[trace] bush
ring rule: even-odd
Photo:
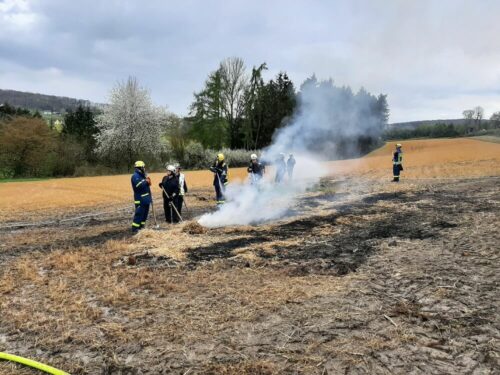
[[[201,143],[195,141],[191,141],[186,147],[184,151],[184,160],[179,161],[184,168],[189,169],[206,169],[210,164],[212,159],[212,155],[210,151],[204,149]]]
[[[76,167],[85,163],[85,150],[84,146],[71,137],[60,136],[57,145],[56,154],[52,163],[52,176],[69,176],[74,175]]]
[[[255,152],[242,149],[237,149],[233,150],[229,149],[224,149],[220,151],[225,155],[225,159],[228,165],[232,167],[240,167],[248,165],[250,161],[250,155]],[[216,152],[213,153],[216,154]]]
[[[23,117],[16,117],[11,121],[0,126],[0,163],[4,169],[1,173],[15,177],[43,177],[52,175],[54,162],[57,158],[56,154],[57,146],[57,134],[49,128],[43,120]]]
[[[203,148],[202,144],[196,141],[192,141],[185,147],[183,160],[179,160],[175,158],[174,153],[166,153],[162,155],[164,161],[164,165],[169,164],[173,164],[180,163],[184,169],[206,169],[212,165],[218,153],[222,153],[225,155],[225,159],[229,167],[239,167],[246,166],[249,162],[251,153],[256,152],[242,149],[233,150],[225,148],[221,150],[205,149]]]

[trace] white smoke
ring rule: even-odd
[[[202,225],[208,227],[219,227],[233,225],[241,225],[254,224],[276,219],[285,216],[298,194],[305,192],[307,188],[313,186],[325,173],[325,169],[317,160],[306,154],[295,155],[297,161],[294,171],[294,178],[290,181],[286,180],[279,184],[274,184],[274,171],[268,171],[268,175],[257,184],[253,185],[249,183],[235,184],[229,184],[225,194],[227,203],[221,206],[217,211],[203,215],[198,222]]]
[[[328,171],[322,161],[336,156],[338,144],[342,144],[344,150],[357,147],[354,141],[357,137],[370,135],[375,119],[369,114],[370,95],[365,92],[354,96],[344,88],[336,88],[331,81],[318,83],[315,78],[302,85],[299,97],[299,106],[291,122],[276,133],[272,144],[264,150],[261,160],[269,164],[274,164],[280,153],[293,154],[296,160],[292,181],[286,180],[278,185],[274,183],[274,171],[268,171],[268,176],[257,185],[245,184],[229,184],[226,193],[226,204],[222,205],[217,211],[203,215],[198,222],[207,227],[254,224],[277,219],[286,215],[296,198],[318,182]],[[351,98],[350,103],[344,98]]]

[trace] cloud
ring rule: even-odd
[[[500,50],[496,48],[500,27],[496,16],[500,11],[500,2],[491,0],[476,2],[455,0],[407,2],[369,1],[339,1],[331,2],[309,1],[182,1],[126,1],[0,0],[0,87],[69,95],[97,101],[106,97],[109,89],[117,81],[133,75],[151,89],[154,100],[180,114],[186,114],[194,91],[200,90],[208,73],[216,68],[219,61],[228,56],[240,56],[251,66],[266,61],[270,69],[266,73],[268,78],[282,70],[287,71],[297,85],[314,72],[321,78],[333,78],[337,84],[351,85],[355,90],[363,86],[373,93],[387,93],[391,110],[391,121],[427,119],[440,113],[459,118],[464,106],[483,105],[488,113],[500,109],[500,96],[498,92],[500,81]],[[47,72],[54,68],[60,73],[56,78]]]

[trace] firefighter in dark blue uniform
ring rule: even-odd
[[[296,162],[295,158],[294,158],[293,154],[289,154],[289,157],[286,164],[287,166],[288,180],[291,181],[293,177],[293,172]]]
[[[402,160],[403,158],[402,145],[398,143],[396,146],[396,150],[393,155],[393,182],[399,182],[400,177],[400,173],[403,169]]]
[[[180,189],[178,177],[176,175],[176,170],[174,166],[168,164],[167,169],[167,175],[163,177],[162,181],[159,186],[163,193],[164,207],[165,218],[167,223],[179,223],[179,216],[173,207],[173,206],[178,207],[178,202]]]
[[[131,182],[134,195],[135,212],[132,224],[132,231],[135,233],[144,228],[149,212],[149,207],[152,202],[151,192],[150,188],[151,182],[150,178],[146,176],[145,168],[145,164],[142,160],[135,162],[135,171],[131,178]]]
[[[214,180],[213,184],[215,189],[216,195],[216,200],[217,204],[221,204],[225,203],[225,188],[228,183],[228,169],[227,165],[224,161],[224,155],[221,153],[219,153],[214,163],[210,168],[210,171],[214,173]]]
[[[251,160],[250,164],[247,169],[247,171],[249,174],[251,183],[254,184],[258,183],[263,177],[263,176],[265,172],[265,166],[261,163],[260,163],[256,154],[252,154],[251,156]]]

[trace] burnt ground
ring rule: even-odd
[[[333,181],[323,181],[319,192],[303,197],[293,209],[297,216],[266,225],[209,230],[183,249],[181,259],[154,253],[151,247],[141,247],[141,240],[130,237],[122,219],[68,224],[57,227],[22,228],[0,233],[5,239],[0,248],[0,309],[0,349],[49,362],[73,373],[106,374],[174,373],[249,374],[496,374],[500,365],[500,321],[499,316],[500,178],[490,178],[403,183],[397,186],[381,183],[364,185],[351,183],[339,188]],[[3,362],[0,373],[34,373]]]

